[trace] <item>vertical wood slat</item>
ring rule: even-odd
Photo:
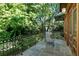
[[[77,48],[77,44],[75,45],[74,42],[78,42],[76,41],[77,40],[77,33],[76,33],[76,36],[74,36],[74,34],[75,33],[74,30],[75,28],[74,27],[75,24],[74,24],[74,20],[76,21],[76,23],[78,22],[76,21],[77,19],[74,19],[74,11],[78,9],[76,7],[77,5],[76,4],[73,4],[72,8],[73,8],[73,11],[72,11],[72,34],[73,34],[73,36],[72,35],[73,53],[75,53],[75,55],[77,55],[77,49],[76,48]],[[77,27],[76,27],[76,32],[77,32]],[[76,18],[77,18],[77,15]],[[76,25],[77,26],[77,24]],[[77,11],[76,12],[77,12]],[[76,13],[77,14],[77,13]]]
[[[78,4],[78,57],[79,55],[79,2]]]
[[[79,4],[77,4],[76,8],[77,6],[77,56],[79,56]]]

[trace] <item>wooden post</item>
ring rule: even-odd
[[[79,4],[77,4],[76,8],[77,6],[77,56],[79,56]]]

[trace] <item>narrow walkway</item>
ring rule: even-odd
[[[34,46],[30,48],[23,52],[23,56],[72,56],[71,50],[70,49],[66,44],[64,40],[58,39],[51,39],[50,36],[51,33],[50,32],[46,32],[46,40],[44,40],[40,42],[39,42]]]

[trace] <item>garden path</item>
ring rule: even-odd
[[[51,32],[46,32],[46,38],[43,40],[39,42],[35,45],[28,49],[23,52],[23,56],[72,56],[73,55],[70,49],[66,44],[66,42],[62,39],[52,39],[50,38]]]

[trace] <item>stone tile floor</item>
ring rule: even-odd
[[[69,47],[67,46],[65,41],[60,39],[51,39],[50,37],[50,33],[48,32],[46,32],[46,40],[43,40],[39,42],[35,45],[23,52],[23,56],[72,56],[73,55]]]
[[[54,42],[54,46],[50,44],[45,43],[47,42],[42,41],[38,43],[34,46],[30,48],[23,52],[23,56],[72,56],[71,50],[70,49],[63,40],[55,40]],[[59,44],[59,42],[60,42],[60,43]],[[63,43],[62,44],[62,42],[63,42]]]

